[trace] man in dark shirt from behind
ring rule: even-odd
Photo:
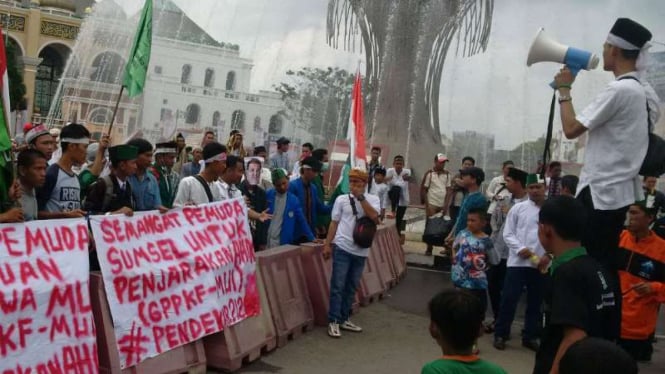
[[[586,224],[586,214],[580,202],[569,196],[559,196],[546,200],[539,213],[539,225],[538,236],[543,247],[553,258],[550,269],[550,278],[545,297],[545,328],[536,358],[534,373],[558,373],[560,360],[572,344],[588,336],[615,341],[619,335],[620,312],[615,301],[622,296],[615,294],[616,287],[598,263],[588,255],[585,248],[581,246],[581,240]]]

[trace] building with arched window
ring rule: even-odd
[[[133,99],[122,96],[114,122],[112,137],[121,142],[126,136],[140,129],[150,141],[171,137],[177,132],[183,132],[190,143],[194,145],[206,130],[215,130],[221,143],[225,143],[230,129],[239,129],[245,133],[245,145],[264,144],[270,137],[293,136],[287,120],[277,133],[268,131],[269,119],[285,109],[280,95],[272,91],[251,92],[250,84],[253,60],[242,57],[238,45],[217,41],[201,28],[170,0],[153,0],[153,28],[152,49],[144,93]],[[39,8],[29,8],[36,0],[16,0],[16,9],[9,10],[15,23],[10,23],[10,42],[14,43],[22,55],[30,52],[36,58],[22,60],[34,63],[34,77],[30,83],[30,68],[27,62],[25,72],[30,98],[29,108],[34,111],[34,122],[51,121],[57,126],[70,121],[86,123],[93,133],[101,131],[110,121],[108,113],[113,111],[120,89],[127,51],[114,44],[114,40],[133,40],[138,14],[128,15],[113,0],[87,1],[87,6],[93,6],[92,13],[77,5],[68,10],[76,27],[59,41],[50,36],[33,52],[21,37],[28,30],[15,19],[14,14],[27,13],[25,21],[36,14],[47,17]],[[54,4],[86,3],[78,0],[40,0],[42,5],[48,4],[52,13]],[[0,15],[5,4],[12,1],[0,0]],[[80,23],[89,14],[88,23]],[[52,118],[46,118],[52,107]],[[69,56],[74,56],[66,69]],[[80,36],[79,42],[74,44],[76,36]],[[57,26],[60,33],[64,26]]]
[[[17,57],[17,62],[23,73],[23,80],[26,87],[25,110],[12,114],[10,126],[12,133],[21,128],[23,123],[30,121],[33,113],[45,115],[50,109],[61,78],[77,37],[87,9],[93,4],[94,0],[5,0],[0,2],[0,17],[6,42],[14,47]]]

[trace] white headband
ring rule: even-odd
[[[60,141],[61,143],[80,144],[86,144],[86,145],[90,143],[90,139],[88,138],[80,138],[76,139],[72,138],[61,138]]]
[[[25,137],[25,139],[26,143],[30,143],[37,138],[43,135],[50,135],[50,133],[46,128],[42,126],[38,126],[28,131]]]
[[[622,38],[611,33],[609,33],[607,39],[607,43],[608,43],[621,49],[628,50],[640,50],[641,48],[629,42]]]
[[[225,153],[220,153],[210,158],[205,160],[205,163],[209,163],[217,161],[226,161],[227,157],[227,154]]]
[[[606,41],[609,44],[617,47],[624,50],[636,50],[640,52],[636,61],[636,68],[637,72],[641,74],[643,72],[647,69],[648,61],[648,50],[651,46],[651,43],[647,42],[644,44],[642,48],[638,47],[635,45],[616,35],[609,33]]]
[[[176,149],[174,148],[157,148],[154,153],[154,154],[171,153],[177,153]]]

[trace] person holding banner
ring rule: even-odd
[[[221,189],[218,188],[215,183],[226,170],[227,148],[223,145],[214,141],[205,145],[203,149],[203,159],[206,165],[200,173],[194,176],[183,178],[178,187],[178,191],[173,204],[174,207],[181,207],[189,205],[196,205],[214,202],[222,200]]]
[[[109,148],[109,157],[111,164],[111,171],[110,175],[98,179],[95,183],[91,185],[86,198],[84,206],[85,210],[93,214],[124,214],[128,216],[132,216],[135,209],[135,204],[131,186],[128,182],[128,178],[136,173],[136,160],[138,153],[137,147],[129,145],[118,145]]]
[[[341,337],[340,329],[355,332],[361,332],[362,328],[356,325],[349,320],[354,297],[364,269],[366,260],[369,253],[369,248],[362,248],[354,242],[353,235],[357,218],[367,216],[378,225],[379,221],[380,202],[377,196],[365,193],[368,179],[368,173],[365,169],[355,168],[349,171],[349,180],[351,193],[338,196],[334,203],[332,213],[332,219],[323,251],[324,258],[333,258],[328,319],[328,335],[334,338]]]
[[[86,212],[81,209],[81,187],[77,175],[73,172],[72,167],[86,162],[86,150],[90,140],[90,133],[82,124],[71,123],[61,129],[60,136],[60,143],[62,154],[56,163],[49,166],[46,173],[45,185],[37,190],[37,197],[39,210],[38,219],[75,218],[85,216]]]
[[[28,149],[19,153],[17,160],[17,172],[21,191],[20,206],[23,211],[23,217],[24,221],[31,221],[38,219],[38,206],[35,191],[35,189],[44,185],[46,177],[47,161],[47,157],[40,151],[33,149]]]
[[[136,206],[136,211],[146,211],[159,209],[161,211],[165,211],[169,209],[162,205],[158,182],[154,175],[148,170],[152,163],[153,153],[153,145],[148,141],[141,138],[133,138],[125,144],[137,147],[138,153],[136,164],[137,168],[135,174],[130,176],[128,180],[130,184]]]

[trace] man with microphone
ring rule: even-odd
[[[584,165],[581,172],[577,195],[587,211],[589,218],[582,243],[587,249],[589,254],[601,263],[607,270],[616,275],[615,261],[619,238],[629,205],[644,198],[638,174],[647,150],[649,125],[658,122],[658,96],[639,74],[646,68],[644,62],[652,35],[646,28],[634,21],[626,18],[619,18],[610,31],[603,48],[603,70],[612,72],[616,78],[580,113],[576,114],[571,96],[574,77],[570,70],[564,67],[555,77],[555,84],[559,94],[560,115],[564,134],[569,139],[577,138],[588,131],[588,140],[584,156]]]

